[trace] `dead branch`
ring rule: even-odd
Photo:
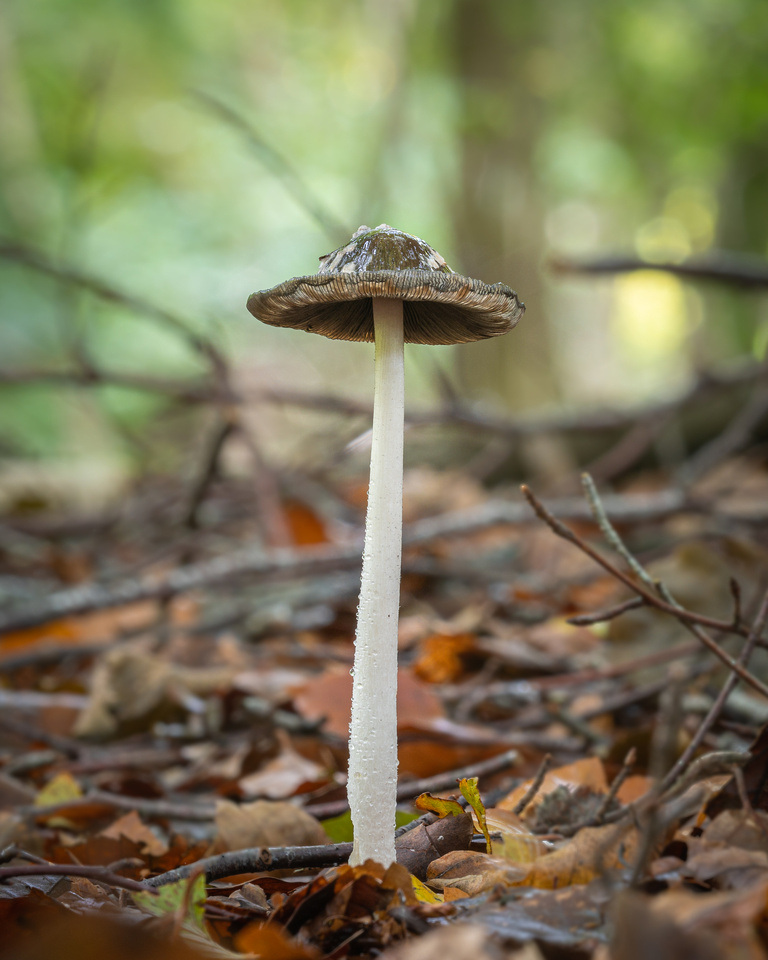
[[[352,842],[318,846],[253,848],[230,852],[202,859],[159,875],[144,881],[144,887],[152,889],[187,878],[203,869],[208,883],[226,876],[289,869],[321,868],[339,865],[347,861],[352,851]]]
[[[222,361],[217,349],[209,341],[190,329],[188,323],[175,314],[138,296],[125,292],[97,277],[70,265],[62,265],[55,263],[40,252],[16,243],[0,241],[0,258],[23,266],[89,292],[105,302],[112,303],[149,318],[182,336],[194,351],[203,356],[217,368],[222,367]]]
[[[351,545],[309,548],[298,551],[287,549],[246,549],[175,569],[166,574],[150,578],[133,578],[106,585],[96,583],[59,591],[42,600],[0,614],[0,634],[43,624],[62,617],[106,609],[146,600],[164,600],[188,591],[227,582],[236,577],[303,576],[333,570],[355,568],[360,562],[362,543],[357,541]],[[441,536],[454,536],[501,524],[530,523],[530,515],[524,504],[504,501],[490,501],[476,508],[454,512],[415,522],[404,529],[404,546],[422,545]],[[652,496],[619,496],[607,499],[612,515],[626,523],[645,521],[670,515],[686,508],[686,504],[680,492],[672,490]],[[569,498],[552,503],[561,515],[577,519],[588,519],[589,511],[581,499]],[[687,509],[699,509],[688,503]]]
[[[710,281],[747,289],[760,289],[768,287],[768,266],[761,260],[728,253],[722,253],[706,258],[692,258],[681,263],[654,263],[631,256],[612,256],[579,261],[561,257],[551,258],[548,265],[555,273],[598,275],[652,270],[661,271],[689,279]]]
[[[0,882],[17,877],[34,876],[79,876],[114,887],[135,891],[146,891],[147,887],[144,883],[120,875],[103,866],[72,864],[43,863],[38,865],[20,865],[0,868]]]

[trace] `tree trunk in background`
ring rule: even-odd
[[[541,15],[537,4],[500,4],[494,0],[456,0],[453,20],[456,80],[460,96],[461,190],[453,204],[456,248],[460,257],[457,269],[486,282],[502,281],[515,289],[526,304],[526,313],[518,328],[507,337],[466,346],[457,351],[458,376],[469,397],[500,396],[508,407],[519,410],[556,400],[557,393],[544,305],[541,260],[543,249],[543,226],[532,155],[540,129],[541,106],[528,84],[532,53],[540,43]]]

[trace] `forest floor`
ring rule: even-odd
[[[763,447],[724,458],[681,493],[662,471],[635,471],[611,494],[584,481],[584,494],[490,493],[468,474],[421,469],[408,472],[400,631],[398,865],[348,866],[351,830],[344,786],[364,477],[336,487],[331,512],[321,496],[254,496],[251,482],[213,469],[223,437],[190,492],[175,481],[145,481],[110,514],[9,514],[1,520],[0,691],[0,953],[19,958],[178,960],[201,956],[304,960],[383,955],[400,960],[487,958],[765,958],[768,952],[768,718],[768,463]]]

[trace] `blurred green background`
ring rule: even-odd
[[[514,286],[529,307],[518,329],[504,339],[461,347],[408,347],[408,394],[413,410],[438,403],[441,377],[466,401],[503,414],[638,404],[676,393],[701,371],[764,355],[768,338],[766,298],[686,285],[672,276],[650,271],[604,280],[567,280],[547,270],[548,257],[625,252],[672,261],[720,248],[764,257],[768,251],[768,4],[763,0],[553,0],[547,3],[500,0],[60,0],[6,0],[0,10],[0,227],[5,256],[0,262],[0,372],[96,369],[169,378],[207,376],[207,362],[175,328],[18,261],[34,251],[57,269],[80,271],[175,314],[230,358],[235,383],[255,389],[303,389],[367,400],[372,384],[372,348],[268,328],[251,319],[243,307],[249,292],[316,269],[318,256],[343,243],[358,225],[385,222],[425,238],[461,273]],[[166,418],[168,397],[112,385],[90,389],[32,379],[23,385],[0,384],[0,455],[7,466],[42,457],[88,465],[89,475],[123,476],[135,469],[147,444],[168,451],[182,434],[192,443],[200,421],[187,410]],[[269,435],[269,417],[259,427],[270,458],[301,456],[305,419],[297,413],[289,429]]]

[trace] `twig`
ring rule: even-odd
[[[16,263],[88,291],[106,302],[113,303],[150,318],[182,335],[192,348],[210,361],[214,360],[217,366],[221,364],[221,358],[212,344],[190,329],[186,322],[171,312],[139,297],[120,290],[109,283],[69,265],[58,265],[39,252],[12,242],[0,242],[0,259]]]
[[[526,808],[532,801],[541,787],[547,772],[552,762],[552,758],[550,754],[546,754],[542,760],[537,772],[529,788],[512,810],[515,815],[520,816]]]
[[[684,771],[695,755],[706,735],[716,723],[729,697],[737,682],[737,676],[733,672],[728,675],[717,697],[699,726],[694,736],[675,764],[667,773],[662,784],[663,789],[669,788]],[[738,662],[741,666],[746,667],[757,643],[760,639],[768,621],[768,591],[767,589],[747,639],[739,653]]]
[[[121,876],[102,866],[92,865],[43,863],[38,865],[24,865],[5,867],[0,867],[0,882],[17,877],[34,876],[76,876],[83,877],[115,887],[135,891],[142,891],[147,889],[145,883]]]
[[[22,605],[0,614],[0,634],[43,624],[61,617],[101,610],[145,600],[163,600],[188,591],[231,580],[236,577],[277,575],[299,577],[327,570],[355,568],[359,565],[362,546],[360,541],[351,545],[306,548],[299,551],[280,549],[273,550],[247,549],[175,569],[160,577],[128,579],[104,585],[96,583],[59,591],[42,600]],[[524,504],[501,501],[490,501],[477,508],[454,512],[416,522],[405,527],[403,536],[404,546],[422,544],[443,536],[459,535],[499,524],[517,524],[530,522],[530,515]],[[653,519],[671,514],[683,508],[683,502],[676,491],[668,491],[653,497],[616,497],[609,500],[614,513],[626,522]],[[582,500],[569,498],[552,504],[563,516],[588,518],[589,512]]]
[[[352,842],[317,846],[253,848],[230,852],[202,859],[159,875],[144,881],[144,887],[155,888],[189,877],[193,873],[204,871],[208,883],[220,878],[233,875],[291,869],[319,868],[339,865],[347,861],[352,851]]]
[[[552,258],[549,263],[550,268],[559,273],[607,274],[654,270],[661,271],[686,278],[704,280],[745,288],[768,288],[768,267],[762,260],[729,253],[721,253],[715,257],[701,258],[692,258],[681,263],[659,263],[649,262],[633,256],[616,256],[596,258],[591,260],[577,261],[562,257]]]
[[[568,624],[577,626],[586,626],[609,621],[631,610],[645,606],[645,600],[641,597],[635,597],[614,606],[603,611],[592,614],[578,615],[567,619]]]
[[[197,529],[199,525],[199,511],[206,497],[209,487],[219,473],[219,464],[227,441],[236,428],[236,421],[234,417],[225,413],[217,423],[203,459],[202,467],[189,495],[189,499],[184,511],[183,524],[190,529]]]
[[[732,623],[696,614],[676,606],[673,600],[660,598],[656,594],[627,575],[595,550],[573,531],[551,514],[535,496],[526,485],[521,489],[537,515],[559,536],[574,544],[620,581],[645,599],[649,605],[674,616],[682,623],[717,657],[751,686],[768,699],[768,687],[747,671],[744,667],[723,651],[713,639],[699,625],[706,625],[725,633],[746,634],[745,628],[736,629]]]
[[[46,806],[29,806],[19,811],[30,820],[47,819],[65,811],[73,811],[92,808],[95,804],[111,808],[134,811],[147,818],[173,819],[204,822],[215,819],[215,806],[211,804],[183,804],[176,802],[155,799],[123,796],[102,791],[94,790],[80,798]]]
[[[206,107],[243,135],[247,143],[259,157],[264,165],[283,185],[287,191],[314,220],[326,234],[332,242],[339,243],[349,236],[352,231],[339,221],[311,191],[288,161],[259,135],[245,118],[228,105],[209,93],[199,90],[194,93]]]
[[[753,397],[741,407],[727,426],[713,439],[696,452],[684,465],[680,473],[680,479],[683,484],[687,485],[745,447],[755,431],[768,414],[768,388],[765,384],[757,383]]]
[[[432,776],[416,780],[406,780],[397,785],[397,798],[399,802],[413,798],[423,793],[454,788],[457,781],[463,778],[487,776],[503,771],[513,765],[519,757],[519,750],[512,749],[483,761]],[[316,804],[308,804],[303,808],[318,819],[340,815],[348,809],[348,802],[344,799],[332,803]]]
[[[622,767],[614,778],[608,791],[594,814],[591,824],[596,826],[601,824],[606,814],[615,800],[619,790],[631,773],[636,761],[636,750],[633,746],[625,756]]]

